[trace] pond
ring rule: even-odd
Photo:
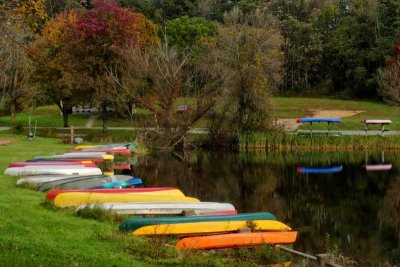
[[[328,152],[262,153],[258,152],[222,153],[197,151],[182,155],[162,153],[152,154],[136,158],[137,164],[133,171],[134,175],[143,179],[145,186],[170,186],[179,188],[188,196],[196,197],[203,201],[231,202],[239,212],[248,212],[269,211],[276,215],[279,220],[290,225],[299,232],[299,237],[293,248],[297,250],[313,254],[326,252],[326,242],[337,245],[342,253],[357,261],[360,266],[391,266],[400,264],[400,248],[399,244],[400,224],[400,154],[393,152],[368,153],[364,152]]]

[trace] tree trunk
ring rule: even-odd
[[[63,120],[63,126],[64,128],[68,128],[69,126],[69,122],[68,117],[69,119],[68,114],[69,116],[68,111],[68,109],[64,107],[62,110]]]
[[[10,108],[11,114],[11,124],[12,128],[15,128],[16,124],[16,104],[14,100],[13,101],[12,99]]]
[[[102,122],[103,130],[102,128],[103,133],[106,133],[107,129],[107,103],[104,101],[102,104]]]

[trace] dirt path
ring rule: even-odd
[[[8,145],[14,142],[16,140],[12,139],[1,139],[0,137],[0,145]]]
[[[92,128],[95,121],[99,116],[100,115],[91,115],[87,121],[85,125],[85,128]]]
[[[312,116],[310,117],[320,118],[318,117],[333,118],[342,118],[351,117],[359,114],[364,112],[365,111],[345,110],[330,110],[314,109],[310,109],[310,112],[312,112]],[[296,123],[296,119],[278,119],[276,124],[283,126],[285,130],[289,131],[293,131],[297,130],[300,125],[300,124]]]

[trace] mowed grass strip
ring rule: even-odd
[[[145,264],[133,260],[132,256],[124,252],[125,244],[120,242],[103,241],[95,237],[97,232],[113,232],[116,226],[109,223],[103,223],[92,220],[87,220],[76,217],[69,211],[53,211],[40,205],[44,198],[44,193],[37,192],[27,189],[14,187],[17,178],[3,175],[5,169],[10,161],[23,161],[41,155],[60,153],[72,149],[72,145],[63,145],[60,140],[52,139],[36,138],[31,143],[25,137],[0,134],[0,138],[13,138],[16,142],[7,146],[0,146],[0,212],[1,216],[0,225],[0,266],[141,266]]]

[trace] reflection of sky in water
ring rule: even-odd
[[[161,154],[138,158],[138,166],[132,170],[135,177],[142,178],[145,186],[171,186],[180,188],[186,195],[196,197],[204,201],[230,202],[241,212],[269,211],[273,213],[282,221],[299,230],[300,236],[294,248],[315,254],[325,251],[326,235],[329,234],[331,239],[347,255],[357,260],[361,266],[391,266],[400,262],[400,249],[397,238],[400,232],[400,154],[392,153],[379,153],[321,152],[300,152],[282,154],[268,153],[190,153],[183,156],[185,163],[179,157]],[[298,167],[321,169],[326,168],[336,168],[336,172],[316,173],[298,173]],[[367,171],[365,166],[378,166],[392,163],[392,168],[388,170]]]

